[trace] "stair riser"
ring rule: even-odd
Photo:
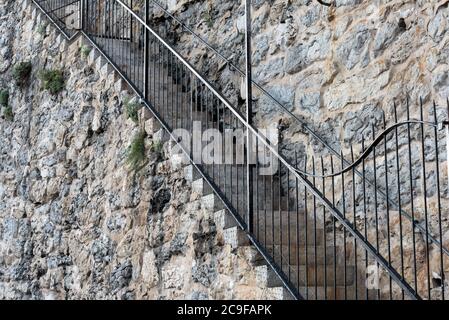
[[[287,262],[291,265],[326,265],[330,268],[333,267],[335,259],[333,254],[332,247],[327,248],[325,260],[324,249],[322,246],[318,246],[316,249],[312,246],[308,246],[306,255],[305,246],[299,246],[293,245],[289,246],[285,245],[286,246],[275,246],[274,250],[270,247],[267,248],[270,253],[275,261],[280,261],[281,258]],[[337,255],[342,254],[341,252],[338,252]]]
[[[295,239],[294,237],[289,240],[288,236],[288,232],[286,230],[282,230],[282,233],[280,233],[280,229],[276,228],[273,233],[272,229],[267,229],[266,233],[264,232],[259,234],[258,241],[267,246],[276,245],[289,245],[294,246],[299,244],[301,246],[307,245],[310,246],[314,245],[321,246],[324,242],[323,240],[324,230],[320,229],[316,230],[316,243],[315,240],[315,236],[313,232],[309,232],[307,235],[307,242],[305,234],[300,235],[299,239]]]
[[[238,227],[233,227],[224,230],[223,233],[224,242],[229,245],[234,249],[242,246],[246,246],[250,245],[250,243],[249,239],[244,231],[243,231]]]
[[[301,286],[299,290],[302,295],[309,300],[359,300],[365,300],[367,295],[366,289],[362,286],[358,286],[357,291],[357,297],[355,286],[349,286],[345,288],[338,286],[336,288],[328,286],[326,288],[322,287],[310,287],[306,288]],[[368,300],[377,300],[377,290],[368,290]],[[327,295],[324,294],[327,292]]]
[[[299,287],[322,286],[326,285],[329,286],[333,286],[334,284],[338,286],[345,286],[345,272],[346,274],[346,286],[352,286],[355,282],[355,267],[351,266],[346,266],[346,273],[344,267],[338,267],[335,274],[333,268],[327,268],[325,274],[325,270],[324,266],[310,266],[307,268],[304,266],[292,266],[289,268],[285,267],[283,270],[288,276],[290,273],[290,278],[292,283],[298,283],[298,268],[299,270]],[[305,274],[307,269],[307,275]]]

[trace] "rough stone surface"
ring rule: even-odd
[[[449,42],[448,23],[449,9],[445,1],[437,0],[424,1],[406,0],[399,1],[337,0],[332,7],[322,6],[316,1],[271,0],[273,1],[253,1],[253,58],[254,78],[285,107],[299,116],[311,128],[316,129],[324,123],[332,123],[334,134],[324,139],[328,144],[340,146],[346,154],[352,144],[361,140],[362,132],[353,130],[350,136],[344,125],[348,113],[364,112],[366,105],[377,105],[379,111],[385,111],[387,123],[394,120],[390,111],[394,100],[403,108],[407,97],[410,101],[412,118],[419,115],[418,104],[420,96],[426,104],[434,99],[439,107],[444,108],[449,91],[448,70],[447,63]],[[244,5],[242,1],[225,0],[189,1],[172,1],[167,9],[236,65],[244,70]],[[244,108],[243,101],[239,101],[241,77],[238,73],[226,67],[223,61],[168,18],[162,11],[156,8],[152,13],[152,24],[167,37],[180,52],[222,90],[223,94],[239,107]],[[256,115],[255,120],[258,126],[265,127],[276,118],[289,119],[289,115],[257,90],[254,90]],[[286,144],[300,140],[309,144],[317,143],[309,133],[305,132],[295,137],[284,133],[283,138]],[[318,157],[326,153],[326,147],[315,147],[314,155]],[[370,123],[369,113],[362,119],[364,127]],[[296,94],[290,94],[291,89],[296,90]]]
[[[45,37],[36,31],[45,22],[36,9],[26,1],[0,0],[0,86],[9,88],[14,121],[0,120],[0,299],[261,299],[270,297],[270,293],[257,286],[252,262],[257,253],[250,247],[233,248],[223,242],[223,231],[214,225],[214,212],[203,207],[199,196],[191,192],[191,185],[185,180],[183,167],[172,165],[169,143],[165,145],[160,155],[150,151],[152,126],[145,141],[148,164],[136,175],[126,166],[126,152],[135,134],[144,128],[144,124],[137,125],[124,115],[123,100],[128,94],[107,74],[101,76],[92,61],[81,58],[77,41],[69,46],[52,26],[47,27]],[[41,90],[37,74],[41,68],[57,68],[63,70],[66,84],[63,92],[56,96]],[[14,63],[31,60],[33,69],[29,85],[18,89],[11,78],[11,69]]]
[[[122,118],[122,93],[111,94],[107,91],[120,88],[74,59],[61,59],[63,41],[52,32],[45,38],[35,32],[38,17],[29,11],[18,25],[10,1],[0,0],[1,25],[6,30],[0,38],[0,84],[11,88],[15,119],[13,124],[2,122],[2,152],[0,193],[2,218],[0,249],[7,253],[0,261],[0,292],[9,297],[65,297],[166,298],[183,297],[197,299],[261,296],[264,291],[255,288],[249,251],[236,251],[226,244],[217,251],[211,243],[226,243],[225,238],[211,221],[210,206],[192,196],[172,161],[165,155],[149,155],[149,167],[138,176],[130,176],[124,168],[125,150],[137,128]],[[334,149],[343,151],[349,160],[351,147],[357,156],[361,151],[361,145],[382,129],[384,115],[388,124],[394,121],[393,102],[399,104],[399,118],[404,120],[406,99],[410,100],[411,118],[419,118],[419,98],[428,106],[435,99],[439,121],[447,118],[445,105],[449,90],[449,34],[447,1],[441,0],[336,0],[333,7],[325,7],[312,0],[253,1],[253,63],[255,79],[276,99]],[[244,71],[244,9],[242,0],[180,0],[166,2],[167,9]],[[377,165],[377,186],[396,201],[400,198],[403,209],[409,211],[413,195],[416,220],[424,227],[424,212],[429,212],[429,228],[433,234],[438,234],[436,173],[431,164],[435,157],[430,131],[424,136],[428,203],[424,211],[420,151],[411,154],[413,180],[398,192],[398,181],[409,176],[405,156],[396,169],[393,134],[387,145],[388,161],[378,149],[379,161]],[[155,5],[150,21],[157,31],[212,82],[240,109],[244,109],[242,76],[167,17]],[[329,162],[329,150],[301,124],[258,90],[254,90],[255,125],[263,128],[274,127],[281,129],[281,151],[290,162],[299,153],[299,167],[305,166],[304,155]],[[381,199],[378,206],[379,221],[374,221],[372,205],[368,209],[368,238],[375,244],[374,224],[391,225],[391,235],[382,230],[379,240],[383,249],[391,246],[393,264],[398,268],[402,251],[406,257],[405,277],[412,280],[412,235],[417,234],[418,278],[421,293],[427,289],[426,238],[406,221],[403,227],[408,230],[402,238],[397,212],[393,205],[387,217],[385,200]],[[67,65],[68,86],[73,89],[56,98],[39,91],[35,82],[29,90],[19,91],[6,76],[14,63],[29,56],[36,65]],[[335,203],[360,230],[364,229],[364,197],[360,185],[352,195],[352,176],[347,172],[345,193],[341,192],[340,179],[336,179]],[[441,272],[437,245],[430,248],[431,289],[435,299],[440,293]],[[448,181],[444,140],[440,157],[442,162],[441,181]],[[443,242],[448,249],[448,220],[446,214],[443,218]],[[408,155],[403,131],[398,141],[401,156]],[[443,184],[443,208],[448,207],[448,185]],[[368,158],[366,175],[373,178],[373,165]],[[375,193],[367,187],[367,202],[372,204]],[[151,135],[155,125],[147,122],[144,129]],[[426,108],[424,116],[433,121],[434,112]],[[327,181],[323,194],[330,194],[331,181]],[[412,130],[412,139],[419,141],[419,130]],[[388,291],[388,281],[381,284],[383,292]],[[137,12],[142,1],[134,1],[134,8]],[[152,139],[163,140],[161,130]],[[442,266],[449,273],[447,259]]]

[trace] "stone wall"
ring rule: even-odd
[[[384,111],[389,122],[393,121],[393,102],[398,103],[400,116],[405,116],[405,99],[409,98],[413,117],[418,117],[418,104],[420,97],[427,105],[434,99],[445,118],[446,99],[449,94],[448,63],[449,34],[447,1],[435,0],[336,0],[331,8],[320,5],[316,0],[270,0],[266,1],[253,1],[253,56],[254,78],[271,94],[334,147],[346,151],[351,144],[360,142],[362,136],[371,137],[371,123],[380,129]],[[158,0],[171,12],[237,65],[244,70],[243,42],[245,26],[243,1],[217,0],[200,1],[186,0]],[[152,22],[165,37],[171,37],[173,45],[220,87],[226,96],[237,105],[244,102],[239,98],[241,89],[241,77],[203,45],[194,39],[153,5]],[[262,127],[276,119],[281,124],[287,144],[294,143],[299,153],[305,150],[311,155],[320,156],[329,152],[302,130],[300,125],[268,99],[255,90],[257,116],[256,121]]]
[[[316,0],[272,0],[268,1],[253,1],[253,68],[255,80],[336,150],[344,152],[346,159],[351,159],[350,146],[354,147],[355,157],[360,154],[362,138],[367,146],[372,139],[374,127],[378,134],[382,129],[384,114],[388,125],[394,122],[394,102],[398,105],[399,120],[406,118],[406,100],[410,103],[411,118],[420,118],[419,100],[424,102],[424,120],[435,121],[431,102],[436,101],[437,118],[440,122],[448,118],[446,100],[449,94],[449,75],[448,53],[449,48],[448,1],[434,0],[336,0],[331,8],[320,5]],[[400,154],[395,156],[393,135],[389,136],[387,156],[382,158],[383,150],[377,150],[377,188],[387,190],[390,200],[402,202],[402,211],[411,212],[411,193],[415,202],[416,220],[422,224],[424,208],[422,200],[425,196],[429,206],[430,234],[439,235],[438,222],[442,223],[442,244],[447,249],[449,236],[446,212],[441,220],[437,216],[437,207],[434,148],[429,130],[424,133],[425,146],[424,157],[417,151],[412,154],[413,181],[407,181],[406,130],[401,130],[399,141]],[[244,71],[244,1],[228,1],[160,0],[172,13]],[[242,95],[242,77],[155,6],[151,22],[180,52],[222,90],[225,96],[237,106],[244,106]],[[323,155],[327,170],[330,166],[330,152],[296,121],[255,89],[256,126],[265,127],[275,122],[281,131],[281,153],[291,160],[295,150],[301,156],[318,159]],[[356,195],[352,197],[350,187],[346,188],[346,204],[342,197],[341,178],[336,179],[335,197],[338,208],[352,219],[351,212],[361,221],[366,212],[362,211],[362,183],[353,180],[349,172],[345,177],[346,185],[357,184]],[[381,238],[381,248],[389,247],[400,257],[400,241],[412,248],[414,229],[411,225],[400,238],[401,231]],[[447,209],[447,159],[444,132],[439,130],[440,149],[442,207]],[[432,276],[438,278],[441,270],[437,247],[430,246],[430,268]],[[399,229],[400,223],[385,217],[385,198],[380,196],[378,203],[381,223],[395,229]],[[418,258],[418,287],[427,288],[426,269],[419,264],[426,259]],[[421,150],[419,130],[415,126],[411,133],[414,150]],[[430,189],[424,196],[421,162],[427,162],[426,178]],[[373,181],[372,152],[366,163],[366,175]],[[441,286],[431,284],[433,298],[440,296]],[[424,243],[417,239],[418,256],[424,257]],[[400,165],[401,192],[393,178],[396,174]],[[373,208],[374,188],[365,191]],[[326,195],[332,199],[330,185],[335,182],[328,178]],[[405,271],[409,282],[414,268],[409,264]],[[406,259],[411,259],[413,253],[407,248],[404,252]],[[372,231],[376,228],[371,220],[368,230]],[[448,261],[445,257],[444,270],[449,270]],[[371,243],[375,243],[375,236],[368,234]],[[389,164],[382,168],[383,159]],[[309,161],[308,171],[313,170]],[[398,164],[393,163],[399,157]]]
[[[162,150],[150,147],[161,140],[162,131],[155,133],[149,129],[145,143],[147,164],[140,172],[134,174],[126,165],[127,150],[133,138],[144,125],[135,123],[124,115],[123,99],[130,95],[106,66],[99,71],[94,64],[81,56],[78,42],[69,45],[27,1],[0,0],[0,88],[8,88],[14,120],[0,119],[0,299],[252,299],[269,297],[267,289],[257,287],[253,263],[257,253],[250,247],[234,248],[224,243],[222,230],[215,225],[212,211],[203,203],[201,195],[194,192],[184,176],[184,171],[170,154],[170,143],[164,143]],[[55,97],[42,89],[37,74],[44,69],[63,69],[66,89]],[[33,67],[31,78],[25,87],[18,89],[11,77],[12,68],[17,62],[30,60]]]

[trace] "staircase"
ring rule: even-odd
[[[306,217],[302,211],[298,220],[296,211],[288,211],[293,201],[284,195],[279,177],[275,176],[271,177],[256,175],[253,184],[258,186],[258,193],[272,195],[264,198],[255,197],[256,207],[269,209],[260,211],[255,215],[259,218],[253,225],[258,230],[260,242],[275,261],[279,261],[282,270],[290,275],[291,282],[299,284],[299,289],[309,299],[346,299],[355,297],[355,269],[353,265],[347,265],[345,270],[341,263],[333,262],[343,255],[343,246],[324,246],[325,229],[322,222],[316,221],[310,216]],[[215,212],[215,220],[217,227],[223,230],[224,242],[234,248],[251,245],[251,241],[228,210],[223,208],[223,201],[216,196],[209,183],[201,175],[193,165],[185,167],[185,177],[192,185],[192,191],[202,196],[202,202],[207,209]],[[246,181],[237,178],[245,174],[245,166],[225,165],[203,166],[204,171],[209,174],[218,187],[237,211],[242,212],[246,207],[246,198],[242,194],[246,187]],[[157,70],[159,81],[149,82],[150,101],[161,103],[170,99],[181,101],[189,101],[192,93],[184,86],[177,83],[179,79],[173,79],[173,67],[169,69],[165,67]],[[275,299],[290,299],[294,298],[285,288],[283,282],[269,264],[261,257],[256,268],[258,285],[268,291],[267,295]],[[133,62],[138,64],[141,59],[138,46],[131,46],[131,50],[125,51],[121,40],[110,40],[102,38],[93,38],[99,46],[111,46],[117,49],[108,57],[114,61],[118,61],[118,67],[126,72],[133,68]],[[171,120],[170,126],[179,125],[185,119],[185,115],[190,115],[194,121],[207,121],[210,127],[221,128],[220,118],[213,116],[199,104],[196,109],[190,110],[186,108],[181,109],[171,108],[161,111],[163,118]],[[108,74],[112,71],[110,66],[97,50],[92,50],[88,58],[89,62],[94,64],[100,73]],[[157,132],[160,127],[155,117],[147,120],[146,127],[150,127],[152,132]],[[293,243],[289,243],[289,233],[294,234],[298,231],[303,234],[308,230],[307,239],[302,235]],[[143,78],[143,74],[136,71],[134,81],[138,84]],[[359,281],[364,281],[365,271],[358,269]],[[154,60],[153,62],[168,66],[166,62]],[[363,288],[359,287],[359,295],[364,296]],[[124,86],[124,81],[118,80],[117,85]],[[375,295],[371,294],[369,299],[376,299]],[[351,252],[346,252],[349,259]],[[86,46],[90,43],[83,40]]]
[[[186,61],[122,1],[116,0],[107,5],[104,1],[80,1],[83,43],[96,49],[90,52],[88,59],[105,76],[116,70],[120,76],[116,83],[117,88],[135,90],[153,116],[145,121],[145,128],[159,135],[159,139],[171,139],[183,148],[183,156],[190,164],[185,167],[185,178],[192,183],[192,190],[202,196],[203,205],[215,212],[215,222],[222,231],[225,242],[233,247],[254,245],[261,254],[257,268],[258,285],[266,289],[270,296],[277,299],[334,299],[338,300],[357,299],[422,299],[426,288],[420,287],[410,274],[405,275],[402,247],[403,233],[400,229],[401,251],[393,257],[390,251],[390,220],[387,224],[388,252],[369,236],[369,232],[384,233],[378,225],[378,198],[374,200],[376,224],[368,223],[368,214],[365,195],[363,199],[365,221],[356,221],[356,166],[366,162],[364,158],[335,175],[324,175],[324,163],[321,176],[314,171],[312,175],[298,169],[298,158],[294,166],[275,151],[272,142],[260,135],[232,105]],[[193,135],[195,122],[200,122],[201,130],[214,129],[222,133],[228,130],[253,134],[261,149],[257,149],[256,164],[247,164],[245,145],[237,137],[233,139],[230,153],[233,159],[243,157],[243,163],[225,163],[221,161],[212,164],[196,163],[191,142],[175,133],[175,129],[183,129]],[[413,233],[416,227],[425,232],[428,242],[443,254],[445,250],[440,239],[434,238],[429,230],[417,224],[412,213]],[[353,213],[348,214],[344,177],[352,174],[352,191]],[[366,278],[373,266],[379,269],[380,285],[370,286]],[[389,193],[378,192],[374,175],[374,194],[385,194],[387,216],[398,206],[389,199]],[[341,204],[336,203],[335,179],[340,179],[343,191]],[[268,162],[277,166],[272,175],[262,175],[262,164]],[[365,167],[363,167],[359,185],[365,191],[373,182],[365,177]],[[406,259],[409,264],[415,262],[414,273],[418,272],[415,255],[412,260]],[[41,7],[51,18],[53,11]],[[426,282],[430,298],[430,281]],[[442,271],[444,279],[444,261],[442,256]],[[419,243],[413,237],[413,247]],[[400,150],[396,141],[396,154]],[[430,267],[426,273],[430,280]],[[399,200],[398,213],[402,210]],[[201,142],[201,150],[207,143]],[[335,166],[331,161],[332,174]],[[428,243],[427,255],[431,249]],[[444,300],[444,281],[442,287]],[[385,167],[387,162],[385,151]]]

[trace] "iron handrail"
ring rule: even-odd
[[[286,166],[297,179],[307,188],[308,192],[321,201],[324,207],[326,207],[339,222],[345,227],[346,231],[359,241],[365,250],[370,253],[379,264],[384,267],[390,276],[398,285],[405,292],[413,299],[420,299],[420,297],[398,272],[379,252],[352,224],[314,185],[305,177],[295,171],[292,165],[281,155],[277,151],[272,145],[270,141],[264,136],[251,124],[247,120],[227,99],[169,44],[157,33],[145,23],[146,22],[126,4],[121,0],[114,0],[118,3],[134,18],[169,50],[183,64],[218,98],[251,133],[261,141],[264,145],[282,164]]]
[[[386,135],[399,126],[415,123],[415,124],[419,123],[427,125],[436,126],[434,123],[417,120],[410,120],[395,124],[386,129],[368,146],[367,150],[360,155],[358,159],[352,162],[352,163],[345,159],[342,153],[339,153],[328,144],[314,131],[310,128],[298,117],[290,111],[256,82],[251,80],[254,85],[265,94],[274,102],[303,125],[303,127],[317,139],[327,148],[332,152],[346,164],[345,168],[332,174],[323,175],[315,174],[300,169],[288,163],[286,165],[289,169],[309,178],[331,178],[348,172],[354,169],[354,171],[357,175],[365,180],[369,185],[373,186],[374,184],[367,177],[363,177],[362,173],[356,169],[371,152],[382,140]],[[229,59],[224,56],[187,26],[168,11],[160,4],[155,0],[150,0],[154,3],[169,16],[180,24],[202,43],[224,60],[242,76],[246,76],[246,73],[233,64]],[[412,219],[411,215],[402,209],[401,214],[409,220],[417,228],[422,232],[426,234],[431,242],[441,247],[443,252],[449,257],[449,250],[445,248],[439,240],[418,223]],[[398,208],[398,204],[387,196],[382,190],[378,189],[379,194],[385,198],[391,204]],[[331,4],[326,4],[319,1],[322,5],[331,6]]]
[[[274,103],[286,113],[293,118],[312,136],[316,139],[324,146],[330,151],[340,158],[341,154],[333,148],[319,135],[311,128],[299,117],[292,112],[286,107],[277,99],[271,94],[261,85],[257,82],[255,80],[251,79],[252,84],[264,95]],[[195,38],[199,40],[205,47],[212,51],[229,65],[231,69],[233,69],[243,77],[246,77],[246,73],[237,66],[228,58],[221,53],[200,36],[196,33],[189,27],[177,18],[167,10],[159,3],[155,0],[150,0],[155,4],[166,14],[173,19],[191,34]],[[344,158],[342,160],[348,163]]]
[[[279,162],[286,166],[293,176],[297,178],[306,188],[310,193],[320,201],[325,208],[343,225],[345,230],[360,242],[363,248],[372,255],[379,265],[383,266],[392,279],[413,299],[421,299],[418,294],[396,270],[380,253],[378,248],[375,248],[340,211],[329,199],[308,180],[306,176],[299,172],[281,155],[277,151],[272,145],[270,141],[264,136],[252,125],[247,120],[214,86],[201,76],[201,74],[161,37],[150,27],[127,5],[120,0],[116,0],[121,6],[147,30],[177,58],[185,66],[191,71],[193,75],[219,99],[234,115],[246,128],[252,134],[260,140],[263,144],[275,157],[279,159]],[[387,128],[371,145],[378,145],[379,141],[390,132],[401,125],[413,123],[429,124],[435,126],[435,124],[417,120],[410,120],[410,122],[399,123],[394,126]],[[345,168],[345,173],[356,166],[353,162],[349,169]],[[367,153],[363,153],[360,161],[362,162]],[[44,13],[46,11],[39,6]],[[371,149],[375,147],[371,146]]]
[[[31,0],[46,16],[53,24],[64,36],[68,41],[72,41],[74,39],[80,34],[79,30],[78,30],[71,35],[58,24],[55,19],[51,14],[53,12],[47,12],[39,2],[35,0]],[[55,17],[60,23],[64,23],[59,17]],[[80,2],[83,0],[78,0],[74,2]]]
[[[316,174],[305,171],[292,166],[292,169],[301,175],[313,178],[329,178],[336,177],[357,168],[370,154],[385,138],[392,131],[404,125],[415,124],[419,124],[426,125],[439,128],[441,126],[439,125],[428,121],[424,121],[413,119],[410,120],[402,121],[394,124],[387,128],[382,131],[370,144],[362,153],[357,159],[353,161],[348,165],[339,171],[329,174]]]

